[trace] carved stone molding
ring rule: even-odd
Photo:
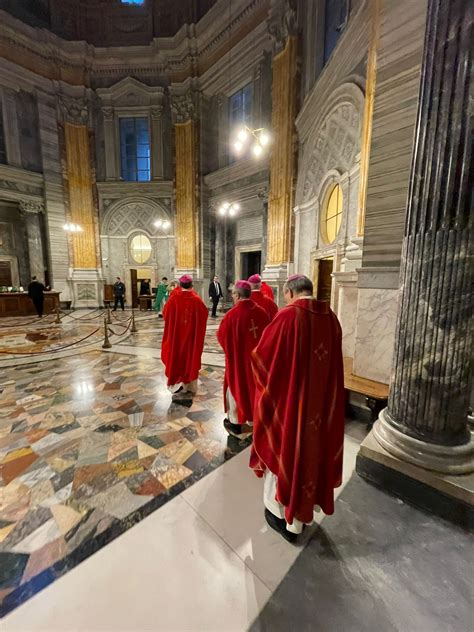
[[[102,107],[101,109],[103,116],[105,120],[109,121],[113,120],[114,111],[112,107]]]
[[[21,200],[19,203],[19,209],[24,212],[35,213],[40,213],[44,212],[44,204],[43,202],[27,200]]]
[[[264,187],[257,192],[257,196],[262,202],[266,204],[268,203],[269,195],[268,187]]]
[[[86,100],[82,98],[71,97],[63,94],[58,94],[58,103],[60,114],[64,122],[79,125],[88,125],[89,119],[89,115],[88,104]]]
[[[135,229],[141,230],[151,235],[161,235],[160,230],[153,225],[157,219],[170,220],[170,217],[163,207],[155,202],[147,200],[129,200],[108,207],[102,222],[101,233],[113,236],[125,236]],[[166,234],[173,234],[171,230]]]
[[[150,108],[150,113],[152,120],[160,120],[162,116],[163,112],[163,106],[161,105],[155,105]]]
[[[318,187],[329,170],[336,169],[343,173],[349,171],[356,160],[360,147],[362,112],[354,103],[348,101],[336,105],[328,114],[319,127],[315,129],[306,143],[299,169],[299,183],[297,193],[297,203],[304,203],[312,199],[317,193]]]

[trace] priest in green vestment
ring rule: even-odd
[[[167,277],[163,277],[157,288],[155,301],[153,309],[159,312],[159,315],[161,315],[165,304],[169,297],[168,286],[168,281]]]

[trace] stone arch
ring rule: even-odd
[[[299,205],[305,205],[315,200],[318,194],[322,182],[329,171],[335,169],[342,173],[349,172],[356,162],[356,158],[360,151],[361,131],[364,103],[364,97],[362,92],[356,84],[345,84],[332,93],[330,102],[316,118],[303,147],[300,172],[296,198]]]
[[[158,219],[167,220],[172,221],[167,209],[159,203],[151,199],[137,197],[118,201],[110,206],[105,213],[102,219],[101,233],[110,236],[126,236],[135,230],[142,231],[151,236],[157,236],[161,235],[160,229],[156,228],[152,223]],[[172,233],[171,229],[167,235]]]

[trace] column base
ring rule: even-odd
[[[422,468],[436,472],[457,475],[474,473],[474,443],[472,434],[469,443],[458,446],[446,446],[424,442],[404,434],[392,426],[387,419],[387,409],[383,409],[380,414],[378,420],[374,425],[373,431],[375,439],[388,452],[402,460]]]
[[[378,442],[371,432],[361,445],[356,464],[356,471],[364,479],[382,489],[421,509],[454,523],[469,531],[474,528],[474,474],[456,476],[432,472],[397,458],[385,450]]]
[[[262,272],[262,280],[266,282],[272,289],[274,293],[275,301],[280,307],[284,304],[283,295],[283,287],[289,275],[289,264],[285,263],[280,264],[267,264]]]
[[[71,288],[71,293],[73,298],[72,305],[75,309],[80,308],[85,308],[94,309],[103,306],[103,294],[104,280],[100,271],[92,269],[73,269],[69,274],[68,282]]]

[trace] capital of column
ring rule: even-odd
[[[297,4],[296,0],[271,0],[271,6],[269,12],[269,16],[267,20],[267,28],[273,43],[274,54],[277,54],[283,50],[286,44],[287,39],[291,36],[297,35]]]
[[[22,200],[19,203],[19,207],[20,211],[31,213],[40,213],[44,212],[44,203],[40,201]]]
[[[89,121],[89,112],[87,100],[83,98],[73,97],[63,94],[58,94],[58,102],[59,112],[64,122],[79,125],[88,125]]]
[[[184,123],[190,120],[196,120],[199,118],[200,102],[200,95],[197,84],[186,82],[188,83],[178,86],[174,86],[170,87],[170,93],[172,120],[174,124],[179,124]]]
[[[157,121],[161,119],[162,117],[163,110],[163,106],[161,105],[155,105],[150,108],[150,114],[153,121]]]

